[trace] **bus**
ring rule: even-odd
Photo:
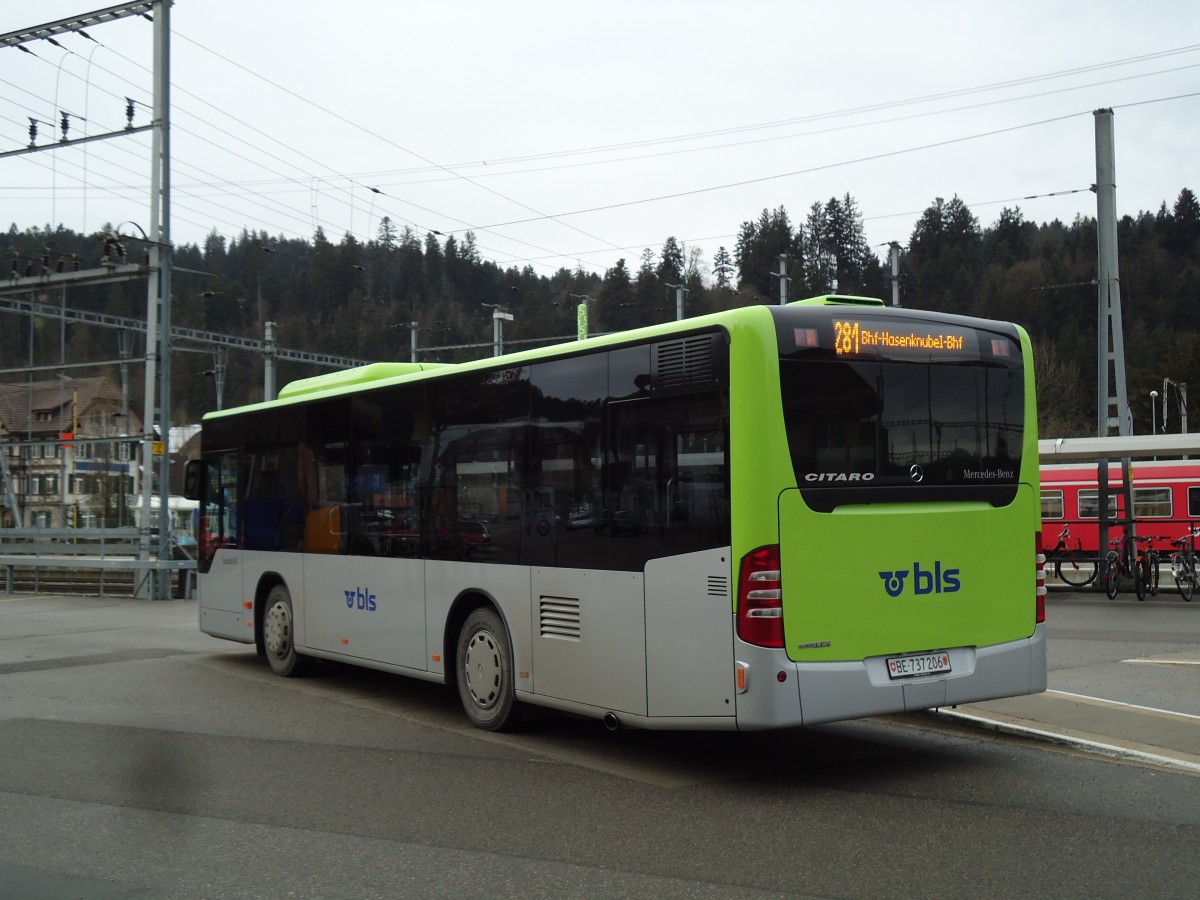
[[[535,705],[597,718],[612,728],[757,730],[806,725],[1043,691],[1046,675],[1035,396],[1029,338],[1013,324],[888,307],[870,298],[826,296],[779,306],[750,307],[483,360],[451,365],[379,363],[290,383],[274,400],[205,416],[200,457],[188,464],[189,495],[200,498],[199,621],[207,634],[255,645],[277,675],[296,676],[314,659],[335,660],[448,684],[475,726],[494,731],[516,726]]]

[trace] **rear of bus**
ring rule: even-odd
[[[892,308],[859,298],[819,298],[765,310],[772,323],[755,334],[739,332],[731,343],[732,476],[738,727],[751,728],[829,721],[1032,693],[1045,690],[1044,600],[1038,564],[1040,518],[1034,382],[1028,336],[1013,324]]]

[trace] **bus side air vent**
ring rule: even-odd
[[[714,576],[710,575],[707,579],[707,595],[717,597],[729,597],[729,578],[724,576]]]
[[[715,335],[705,334],[654,344],[652,365],[653,387],[658,390],[678,388],[701,384],[711,384],[715,380],[714,357]]]
[[[541,637],[579,641],[581,636],[581,625],[580,602],[577,598],[569,598],[542,596],[539,599],[539,632]]]

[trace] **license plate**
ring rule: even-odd
[[[900,679],[947,672],[951,672],[951,664],[949,654],[944,652],[888,658],[886,661],[889,677],[893,679]]]

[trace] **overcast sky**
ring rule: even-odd
[[[421,234],[473,231],[483,257],[548,274],[562,266],[602,272],[623,256],[635,270],[644,247],[657,253],[668,236],[703,250],[706,264],[721,244],[733,251],[740,223],[782,205],[799,224],[813,202],[850,193],[858,202],[871,244],[906,243],[919,214],[937,198],[961,197],[986,227],[1008,205],[1036,222],[1095,215],[1095,108],[1115,108],[1118,213],[1171,207],[1183,187],[1200,190],[1200,4],[1192,2],[825,2],[622,0],[586,4],[565,0],[344,0],[177,0],[171,11],[173,242],[201,242],[212,229],[231,238],[246,229],[287,237],[372,238],[383,215]],[[152,24],[132,18],[87,29],[94,42],[76,35],[0,50],[0,154],[29,145],[29,116],[41,120],[38,144],[57,142],[61,111],[71,114],[70,138],[123,129],[126,96],[136,99],[135,126],[150,121]],[[0,228],[61,225],[90,232],[109,222],[130,233],[149,228],[149,136],[139,135],[0,159]],[[5,0],[0,6],[0,35],[101,9],[102,3]]]

